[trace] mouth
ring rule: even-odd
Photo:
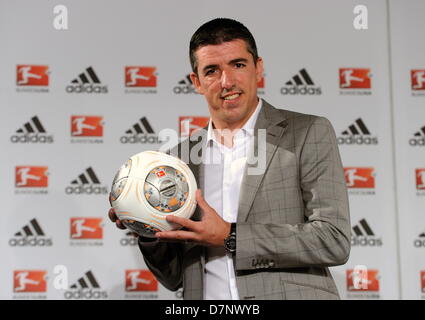
[[[226,101],[231,101],[236,99],[242,94],[240,93],[232,93],[230,94],[229,94],[225,96],[224,96],[220,98]]]

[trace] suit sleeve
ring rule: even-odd
[[[298,155],[299,192],[304,214],[304,222],[293,225],[274,223],[243,222],[237,223],[237,237],[236,270],[247,270],[259,268],[257,261],[264,261],[268,268],[320,267],[341,265],[347,262],[350,250],[350,223],[348,199],[343,169],[334,131],[329,121],[321,117],[314,117],[305,135],[304,141]],[[286,214],[283,208],[281,214]]]
[[[145,262],[148,267],[162,285],[171,291],[175,291],[182,287],[182,279],[183,275],[181,254],[182,250],[180,243],[161,243],[157,240],[153,242],[148,242],[142,241],[140,237],[138,243]]]

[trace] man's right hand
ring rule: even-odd
[[[121,221],[117,216],[114,209],[112,208],[110,209],[109,210],[108,215],[111,221],[115,223],[116,227],[120,229],[126,229],[126,228]]]

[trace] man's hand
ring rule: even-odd
[[[196,192],[196,196],[197,204],[200,208],[202,212],[202,216],[201,221],[195,221],[171,215],[166,216],[166,221],[176,223],[186,228],[187,230],[168,231],[158,232],[154,235],[161,240],[171,240],[196,242],[208,246],[224,246],[224,240],[230,233],[231,224],[223,220],[212,207],[210,207],[203,197],[199,188]]]

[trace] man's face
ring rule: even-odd
[[[209,106],[209,110],[215,126],[220,129],[230,127],[231,129],[240,128],[249,118],[254,111],[258,103],[257,94],[257,84],[261,78],[263,73],[263,63],[260,57],[255,66],[253,57],[248,51],[245,41],[237,39],[217,45],[209,45],[198,48],[195,53],[197,58],[197,68],[198,74],[191,73],[191,79],[197,90],[200,94],[204,95]]]

